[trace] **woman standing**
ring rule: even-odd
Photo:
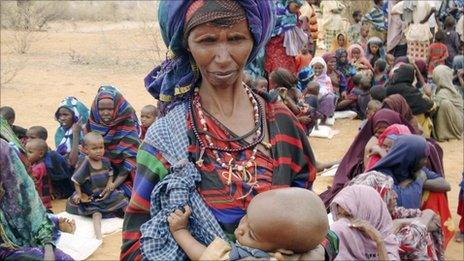
[[[433,80],[437,86],[437,90],[434,99],[438,106],[438,110],[434,117],[434,137],[439,141],[454,139],[461,139],[462,137],[464,120],[463,103],[462,97],[457,90],[452,81],[453,79],[453,70],[448,67],[443,65],[438,65],[433,72]]]
[[[112,86],[101,86],[92,105],[91,112],[87,126],[87,132],[93,131],[102,135],[104,139],[105,149],[105,155],[111,162],[114,174],[114,187],[122,189],[127,197],[131,197],[132,183],[135,178],[136,160],[137,150],[140,144],[139,135],[139,127],[137,117],[133,108],[116,88]]]
[[[162,150],[161,144],[173,147],[175,151],[185,153],[189,173],[197,172],[201,179],[196,185],[199,195],[222,229],[233,240],[233,233],[253,196],[261,192],[281,187],[296,186],[311,189],[316,174],[315,159],[303,129],[293,114],[282,103],[269,103],[242,84],[244,66],[252,60],[269,39],[273,23],[272,4],[268,1],[236,1],[161,1],[159,9],[159,20],[164,41],[176,55],[154,69],[146,78],[146,85],[150,93],[161,101],[162,116],[149,131],[139,150],[137,160],[137,173],[133,195],[125,215],[121,259],[137,259],[147,254],[144,250],[151,249],[149,254],[164,253],[177,249],[176,244],[162,245],[144,245],[141,241],[140,226],[150,219],[150,195],[156,184],[178,166],[170,151]]]

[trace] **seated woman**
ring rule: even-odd
[[[377,162],[382,158],[386,156],[389,150],[392,146],[398,135],[412,134],[407,126],[400,124],[393,124],[386,128],[383,132],[378,139],[377,144],[371,147],[370,151],[368,151],[368,160],[364,162],[365,170],[366,171],[374,167]]]
[[[320,87],[319,91],[320,99],[320,111],[324,116],[323,122],[327,123],[332,126],[334,120],[329,120],[329,118],[333,117],[335,110],[336,97],[331,79],[327,74],[327,65],[322,57],[314,57],[309,65],[313,68],[315,76],[313,80],[318,83]]]
[[[437,112],[433,118],[434,122],[434,130],[433,135],[438,141],[442,141],[454,139],[462,139],[464,121],[463,100],[456,87],[453,83],[453,70],[448,67],[443,65],[438,65],[433,72],[433,79],[437,86],[437,90],[433,99],[438,106]]]
[[[156,184],[176,170],[179,162],[172,155],[179,152],[189,168],[184,170],[200,177],[195,184],[196,190],[215,219],[230,240],[234,241],[234,231],[245,214],[251,199],[261,192],[284,187],[298,187],[310,189],[316,176],[315,158],[303,129],[291,111],[281,102],[268,102],[255,94],[242,84],[243,78],[242,70],[246,64],[253,60],[269,38],[273,10],[271,2],[255,0],[234,1],[197,1],[193,2],[177,1],[161,1],[159,8],[159,21],[165,44],[176,53],[174,57],[154,69],[145,79],[149,92],[159,99],[162,117],[150,128],[144,141],[139,149],[137,159],[137,172],[133,194],[125,215],[121,260],[144,258],[146,247],[151,254],[165,254],[164,259],[174,259],[178,256],[177,245],[171,238],[162,245],[142,245],[140,226],[150,219],[151,193]],[[165,217],[159,226],[167,226]],[[328,247],[327,255],[333,255]],[[212,242],[201,242],[208,245]]]
[[[340,250],[335,260],[399,260],[399,246],[395,236],[392,231],[392,219],[386,205],[377,192],[373,188],[362,185],[353,185],[344,188],[333,200],[330,206],[335,222],[329,227],[340,238]]]
[[[431,210],[427,209],[422,211],[418,209],[408,209],[397,206],[397,195],[393,188],[394,183],[392,178],[376,171],[372,171],[360,175],[354,178],[348,185],[363,185],[372,187],[379,193],[383,200],[387,205],[388,210],[393,220],[393,226],[391,230],[395,235],[399,243],[399,253],[401,260],[444,260],[444,244],[442,230],[440,222],[440,217]]]
[[[54,247],[60,235],[59,230],[72,233],[75,228],[73,221],[48,215],[35,189],[35,185],[18,156],[18,151],[4,140],[0,138],[0,163],[2,167],[0,169],[0,229],[1,233],[0,256],[0,260],[72,260],[72,258],[57,248]]]
[[[383,45],[383,41],[380,38],[376,37],[371,37],[368,41],[367,43],[366,58],[369,62],[372,67],[374,67],[375,63],[378,59],[385,59],[385,53]]]
[[[82,126],[86,125],[89,115],[89,111],[87,107],[75,97],[67,97],[61,101],[59,106],[55,113],[55,119],[60,125],[57,129],[55,135],[55,146],[58,153],[67,158],[70,166],[75,167],[77,163],[79,154],[79,144],[81,144],[83,137]]]
[[[371,66],[370,61],[366,59],[364,50],[363,49],[359,44],[352,44],[348,49],[348,60],[355,68],[357,72],[363,74],[363,76],[367,77],[371,79],[372,79],[373,75],[373,66]]]
[[[395,94],[399,94],[405,98],[412,111],[413,115],[415,115],[423,132],[423,137],[430,138],[432,129],[431,120],[429,116],[437,107],[431,98],[423,95],[413,84],[415,77],[415,70],[413,65],[407,64],[402,64],[399,68],[394,71],[392,78],[386,85],[387,96]]]
[[[403,118],[409,122],[412,127],[414,127],[416,135],[417,134],[421,134],[422,132],[416,118],[415,117],[412,113],[412,111],[405,99],[399,94],[393,94],[383,99],[382,109],[383,108],[384,108],[392,110],[400,114]]]
[[[395,124],[402,124],[408,126],[412,134],[415,130],[405,120],[401,118],[399,114],[389,109],[380,109],[372,116],[362,128],[356,137],[348,150],[344,156],[338,168],[331,188],[327,190],[320,195],[327,207],[335,195],[343,188],[346,183],[354,177],[364,172],[364,163],[367,159],[368,152],[372,149],[370,148],[377,143],[377,137],[389,126]]]
[[[117,89],[112,86],[104,86],[100,87],[92,105],[90,117],[86,127],[88,132],[94,131],[102,135],[104,139],[105,151],[105,157],[109,159],[114,173],[114,187],[123,190],[127,197],[131,197],[132,183],[135,178],[137,150],[140,144],[138,119],[134,110]]]
[[[340,48],[335,51],[335,56],[337,63],[336,69],[343,74],[343,76],[347,79],[348,85],[352,76],[353,77],[356,73],[356,70],[354,66],[349,62],[347,57],[348,55],[347,50],[342,48]],[[346,90],[349,91],[349,89]]]
[[[421,206],[421,199],[423,191],[426,190],[437,192],[445,192],[451,189],[450,184],[442,177],[438,174],[426,168],[429,151],[426,140],[422,137],[417,135],[404,135],[398,137],[388,154],[379,161],[371,170],[375,170],[392,177],[395,183],[394,188],[398,196],[397,202],[399,206],[407,208],[419,209]]]

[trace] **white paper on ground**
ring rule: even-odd
[[[66,212],[62,212],[56,215],[59,216],[75,220],[76,224],[76,230],[74,235],[78,235],[87,238],[95,238],[93,223],[91,217],[87,217],[70,214]],[[110,218],[106,219],[102,219],[101,227],[103,236],[117,232],[122,231],[123,219],[119,218]]]
[[[345,110],[347,111],[336,111],[334,114],[334,118],[337,119],[341,119],[345,118],[352,119],[356,117],[357,115],[357,113],[353,111],[349,110]]]
[[[329,169],[323,171],[320,176],[328,177],[331,176],[335,176],[336,172],[338,168],[339,164],[337,164],[333,166]]]
[[[314,129],[313,129],[309,136],[312,137],[324,138],[331,139],[337,134],[340,132],[337,130],[333,130],[329,127],[327,126],[319,125],[318,130]]]
[[[85,260],[95,252],[99,247],[102,243],[102,241],[95,238],[88,238],[80,236],[67,233],[62,233],[57,243],[57,248],[61,250],[70,256],[75,260]]]

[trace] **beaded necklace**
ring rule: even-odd
[[[257,184],[256,174],[257,176],[257,169],[255,161],[259,143],[263,143],[264,137],[264,114],[262,111],[262,106],[248,87],[244,85],[247,94],[253,106],[254,120],[254,129],[243,136],[230,139],[223,139],[215,136],[210,132],[208,130],[204,116],[207,113],[214,121],[219,122],[211,115],[203,110],[200,102],[199,89],[195,88],[194,94],[189,103],[189,107],[190,115],[192,119],[191,126],[195,136],[199,143],[201,150],[199,159],[196,161],[196,165],[200,167],[204,164],[202,158],[206,149],[210,149],[215,156],[215,160],[222,168],[228,170],[222,172],[223,177],[225,177],[227,181],[227,185],[231,185],[232,176],[245,182],[253,186]],[[228,142],[243,140],[248,137],[255,133],[251,143],[238,148],[219,147],[214,145],[213,139]],[[253,148],[251,156],[248,160],[237,163],[230,153],[238,152],[252,148]],[[222,160],[219,154],[219,151],[223,152],[231,157],[230,161],[227,163]],[[195,123],[196,119],[194,108],[198,111],[199,120],[201,125],[201,130],[198,129]],[[204,134],[207,144],[204,143],[200,137],[200,134]],[[247,169],[254,166],[254,176]],[[252,192],[251,191],[243,196],[245,197]]]

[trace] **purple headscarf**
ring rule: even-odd
[[[378,260],[376,243],[372,240],[366,237],[363,233],[356,228],[350,228],[351,221],[343,217],[337,217],[337,205],[347,211],[353,219],[359,219],[369,222],[380,234],[386,247],[388,260],[399,260],[399,245],[394,234],[392,234],[392,221],[391,216],[385,203],[376,190],[370,187],[362,185],[353,185],[345,188],[336,196],[331,204],[331,209],[336,221],[330,226],[331,230],[336,233],[340,240],[340,245],[339,252],[335,260]]]
[[[414,128],[396,112],[389,109],[379,109],[367,122],[357,135],[352,144],[343,158],[337,170],[332,187],[320,195],[327,207],[333,198],[344,186],[348,181],[364,171],[363,161],[364,157],[364,150],[369,140],[374,134],[378,124],[382,122],[389,124],[387,125],[400,124],[406,125],[410,129],[411,133],[415,133]]]
[[[193,84],[198,81],[200,76],[195,74],[191,67],[194,62],[186,48],[184,41],[184,31],[185,17],[188,10],[192,3],[197,3],[205,0],[191,0],[175,1],[167,0],[161,2],[158,10],[158,18],[164,42],[172,55],[165,60],[161,65],[155,67],[145,78],[145,86],[151,95],[161,101],[160,105],[162,113],[166,113],[166,106],[174,100],[182,100],[189,96],[191,92]],[[253,37],[254,43],[248,62],[252,61],[267,42],[274,27],[274,6],[273,1],[247,0],[237,0],[238,4],[244,9],[249,29]]]

